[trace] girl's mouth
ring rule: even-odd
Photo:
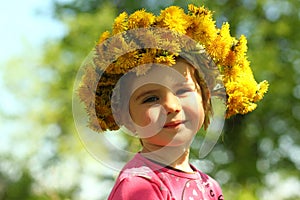
[[[181,121],[174,121],[167,123],[162,127],[164,128],[168,128],[172,129],[177,128],[182,124],[185,122],[183,121],[179,120]]]

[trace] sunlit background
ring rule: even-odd
[[[237,116],[227,121],[222,136],[212,152],[204,160],[198,160],[194,156],[193,161],[199,168],[217,179],[223,187],[225,199],[258,200],[300,200],[300,47],[300,13],[300,0],[232,0],[200,1],[147,0],[143,1],[117,0],[9,0],[1,2],[0,23],[1,28],[0,67],[0,199],[106,199],[117,174],[95,159],[84,149],[78,138],[72,115],[72,96],[74,79],[81,63],[94,45],[103,30],[109,30],[115,16],[122,11],[131,11],[142,8],[158,13],[159,9],[171,5],[180,5],[186,8],[187,2],[205,6],[215,11],[216,22],[219,27],[225,20],[231,23],[231,33],[237,37],[244,33],[248,39],[248,53],[257,81],[268,80],[271,88],[265,98],[254,112],[245,116]],[[130,141],[124,144],[131,145]]]

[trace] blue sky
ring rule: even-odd
[[[52,0],[7,0],[1,2],[0,22],[1,30],[0,34],[1,40],[0,55],[0,64],[8,60],[12,57],[19,54],[27,48],[39,48],[42,43],[47,39],[53,39],[62,35],[64,31],[64,26],[57,21],[55,21],[51,18],[52,6]]]
[[[7,62],[14,59],[19,56],[22,57],[22,53],[26,53],[26,59],[29,60],[40,56],[42,44],[48,40],[54,39],[62,36],[66,30],[62,23],[53,19],[51,16],[53,11],[52,4],[54,0],[7,0],[1,2],[0,23],[1,30],[0,33],[1,42],[0,49],[0,88],[1,92],[0,109],[6,113],[14,112],[12,108],[16,107],[16,99],[12,96],[13,91],[11,91],[6,87],[3,79],[6,75],[5,69],[8,68]],[[25,63],[22,63],[25,67]]]

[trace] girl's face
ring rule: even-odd
[[[177,146],[186,144],[191,142],[195,134],[202,126],[204,119],[204,112],[200,88],[196,83],[193,73],[194,73],[194,69],[184,61],[178,60],[174,66],[170,67],[153,66],[145,75],[136,77],[132,80],[131,85],[132,94],[129,100],[129,110],[132,125],[130,129],[136,132],[141,139],[144,146],[149,145],[153,145],[158,147],[167,146]]]

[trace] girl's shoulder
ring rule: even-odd
[[[222,190],[218,182],[213,178],[199,170],[198,169],[198,173],[199,173],[202,180],[203,185],[205,186],[206,194],[207,195],[209,199],[215,199],[222,200],[224,199],[223,195]]]
[[[118,177],[110,195],[108,199],[110,200],[117,199],[132,200],[137,199],[150,200],[169,199],[168,189],[164,187],[164,185],[155,172],[148,166],[143,162],[143,159],[140,159],[139,156],[135,156],[130,162],[126,164],[120,173]]]
[[[129,180],[134,179],[138,177],[142,178],[156,184],[161,184],[161,182],[156,171],[157,166],[153,163],[152,163],[148,160],[139,154],[136,154],[123,168],[118,177],[118,181],[122,181],[125,179]]]

